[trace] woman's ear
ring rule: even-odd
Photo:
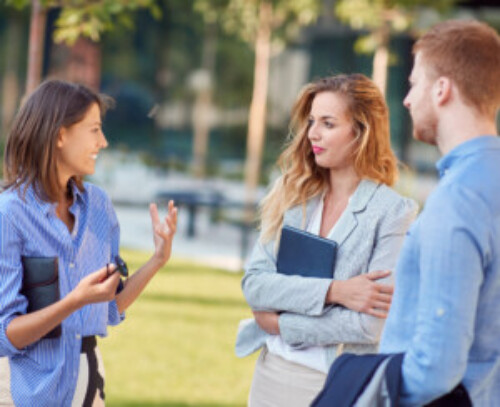
[[[61,149],[64,145],[66,141],[67,137],[67,132],[66,128],[62,127],[61,127],[58,134],[56,146]]]

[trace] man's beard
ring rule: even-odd
[[[418,124],[417,125],[413,119],[413,137],[417,140],[428,144],[435,145],[437,144],[437,120],[434,114],[434,112],[430,112],[424,121]]]

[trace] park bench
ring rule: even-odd
[[[199,208],[207,208],[211,209],[211,215],[210,217],[213,222],[223,222],[236,227],[240,230],[240,255],[242,260],[246,257],[249,240],[250,232],[256,228],[255,215],[257,207],[257,203],[247,204],[241,201],[231,200],[227,198],[218,190],[202,188],[204,189],[188,189],[166,190],[158,192],[156,196],[156,201],[164,204],[173,199],[177,207],[186,207],[188,213],[188,220],[186,234],[188,238],[192,238],[196,237],[196,221]]]

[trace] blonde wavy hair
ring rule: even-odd
[[[327,77],[306,85],[300,93],[291,112],[290,133],[284,150],[277,161],[282,174],[262,202],[260,210],[261,224],[261,238],[264,243],[274,238],[278,239],[285,212],[292,207],[302,204],[304,216],[306,202],[311,198],[321,193],[329,183],[329,170],[316,164],[310,141],[308,140],[309,123],[308,119],[313,101],[316,95],[323,92],[332,92],[345,97],[348,116],[352,118],[353,131],[355,136],[354,165],[355,170],[360,177],[391,186],[396,181],[398,173],[397,160],[390,146],[389,117],[388,109],[383,96],[376,85],[368,78],[360,73]]]

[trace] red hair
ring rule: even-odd
[[[495,116],[500,104],[500,38],[497,32],[487,24],[476,21],[450,20],[434,26],[416,42],[413,48],[414,53],[420,52],[423,60],[428,68],[431,77],[436,78],[444,75],[454,81],[465,101],[475,107],[479,112],[491,116]]]

